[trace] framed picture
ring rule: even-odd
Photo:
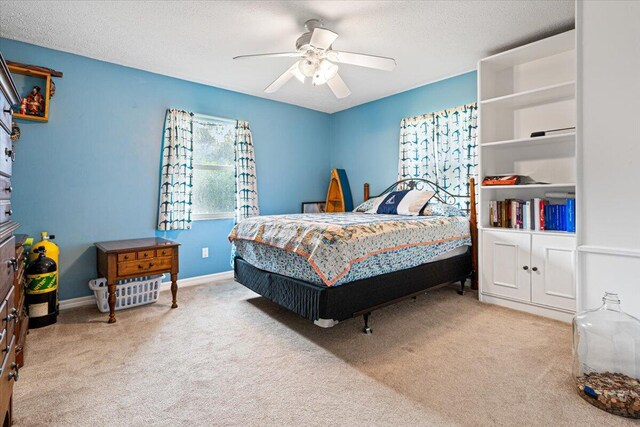
[[[322,213],[326,212],[326,202],[324,201],[319,201],[317,202],[303,202],[301,205],[301,212],[304,213]]]

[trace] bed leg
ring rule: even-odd
[[[458,291],[459,295],[464,295],[465,293],[465,288],[466,278],[460,280],[461,286],[460,290]]]
[[[366,313],[363,315],[364,325],[363,332],[368,335],[372,334],[372,330],[369,326],[368,324],[369,320],[369,317],[371,313],[369,312],[370,313]]]

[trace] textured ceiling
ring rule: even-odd
[[[572,28],[574,21],[574,1],[300,1],[296,2],[280,1],[126,1],[44,2],[0,0],[0,36],[145,70],[285,102],[327,112],[335,112],[473,69],[480,58],[504,49]],[[352,91],[352,96],[337,100],[326,86],[315,87],[292,80],[276,94],[266,94],[262,91],[295,60],[286,58],[233,61],[232,57],[242,54],[289,51],[295,50],[295,40],[303,31],[303,23],[309,18],[322,18],[326,27],[341,35],[334,44],[334,49],[394,57],[398,64],[393,73],[342,65],[339,72]]]

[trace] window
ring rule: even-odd
[[[192,211],[193,219],[198,220],[234,217],[235,195],[235,172],[234,157],[235,121],[218,119],[206,116],[196,115],[193,122],[193,180]]]

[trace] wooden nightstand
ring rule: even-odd
[[[97,251],[97,268],[99,277],[106,277],[109,295],[108,299],[110,311],[108,323],[115,323],[116,284],[118,280],[128,279],[156,274],[171,273],[172,308],[177,308],[177,282],[179,266],[179,243],[161,238],[143,238],[96,243]]]

